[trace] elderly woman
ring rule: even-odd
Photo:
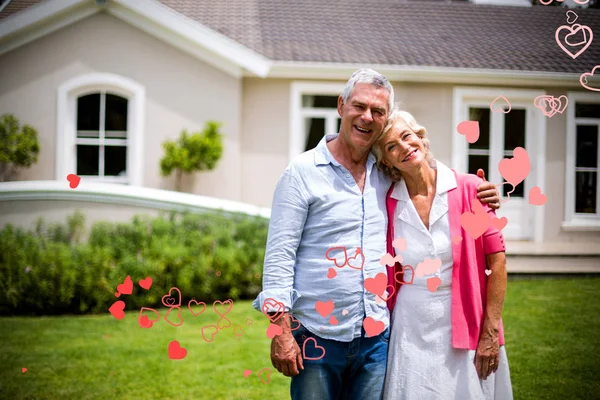
[[[483,181],[476,176],[457,173],[432,157],[426,131],[408,112],[394,110],[381,136],[372,148],[378,164],[394,181],[387,195],[388,222],[388,248],[392,255],[400,254],[403,262],[388,270],[388,279],[395,289],[388,302],[393,317],[383,399],[405,400],[438,399],[512,399],[512,390],[504,341],[501,316],[507,280],[505,250],[502,233],[490,225],[495,211],[477,200],[477,186]],[[461,214],[471,211],[489,227],[479,237],[471,237],[461,226]],[[405,238],[406,246],[394,248],[391,244],[394,238]]]

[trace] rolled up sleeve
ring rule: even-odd
[[[482,235],[484,247],[484,251],[486,255],[506,251],[506,249],[502,232],[496,228],[492,224],[486,231]],[[484,204],[484,209],[491,215],[491,219],[496,217],[495,211],[490,207]]]
[[[263,288],[253,303],[254,308],[262,312],[275,312],[280,311],[269,302],[265,310],[261,309],[266,299],[272,299],[283,304],[287,312],[291,311],[296,300],[300,297],[298,293],[293,287],[296,256],[302,235],[308,212],[308,202],[306,192],[294,169],[288,168],[282,175],[277,184],[273,199],[263,270]]]

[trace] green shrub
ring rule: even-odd
[[[48,225],[39,219],[34,230],[28,231],[8,225],[0,231],[0,314],[48,314],[105,312],[116,299],[117,286],[129,275],[134,283],[133,295],[121,295],[129,309],[161,306],[161,298],[172,287],[179,288],[183,296],[182,307],[192,298],[201,301],[253,299],[261,290],[261,276],[268,225],[267,219],[242,215],[170,213],[157,217],[136,216],[130,223],[97,223],[92,226],[87,243],[81,243],[85,221],[83,214],[77,212],[69,217],[66,225]],[[147,291],[139,287],[138,281],[148,276],[153,278],[152,287]]]

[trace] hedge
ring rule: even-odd
[[[39,218],[34,229],[29,231],[9,225],[0,230],[0,314],[76,314],[105,312],[116,299],[115,294],[117,286],[129,275],[134,283],[133,294],[121,297],[126,299],[127,309],[161,306],[161,298],[172,287],[179,288],[183,296],[182,306],[193,297],[199,301],[250,299],[255,297],[261,289],[261,275],[269,220],[263,218],[210,212],[205,214],[171,213],[157,217],[137,216],[129,223],[113,223],[101,222],[93,225],[86,240],[82,241],[85,232],[85,216],[77,210],[74,215],[69,216],[66,224],[47,224]],[[138,280],[151,276],[154,281],[149,291],[139,287]]]

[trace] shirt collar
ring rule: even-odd
[[[453,171],[441,162],[434,160],[432,165],[433,169],[437,169],[436,186],[436,194],[442,194],[457,187],[456,177]],[[410,199],[405,181],[401,180],[398,184],[396,184],[390,196],[400,201],[408,202]]]
[[[336,166],[342,166],[333,156],[327,146],[327,142],[328,142],[338,137],[339,133],[335,133],[333,134],[328,134],[323,137],[315,148],[314,161],[315,159],[315,165],[326,165],[330,163]],[[367,161],[367,167],[370,169],[376,161],[375,157],[372,152],[370,152]]]

